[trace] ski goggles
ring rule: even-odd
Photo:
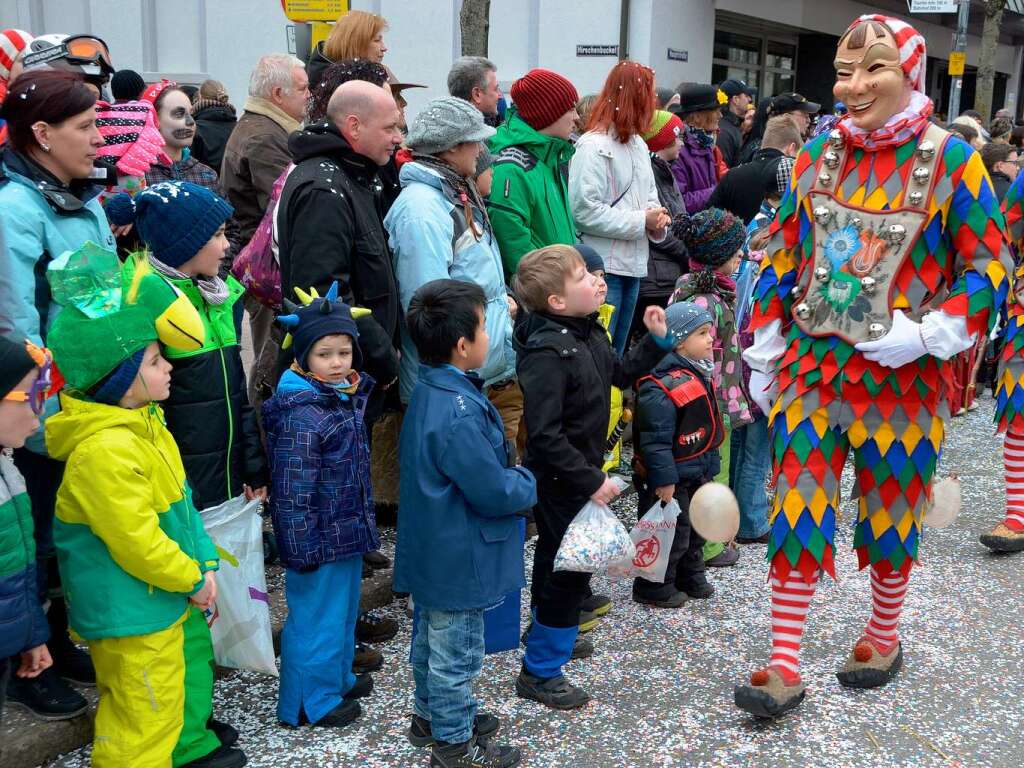
[[[52,356],[49,351],[27,341],[25,342],[26,351],[38,367],[38,374],[29,391],[13,391],[2,397],[5,401],[28,402],[33,412],[37,415],[42,414],[45,406],[45,402],[49,395],[53,386],[53,371]]]

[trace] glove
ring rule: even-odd
[[[866,359],[890,368],[898,368],[916,360],[928,353],[922,334],[920,324],[909,319],[902,310],[896,309],[893,316],[893,324],[889,332],[878,340],[862,342],[855,345],[856,350],[863,352]]]
[[[755,370],[751,370],[749,382],[750,397],[766,417],[770,413],[772,405],[778,396],[778,385],[775,376]]]

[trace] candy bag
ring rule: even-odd
[[[678,503],[674,498],[664,506],[657,500],[631,531],[630,537],[635,547],[635,555],[630,559],[611,563],[608,568],[608,575],[612,578],[642,578],[654,582],[664,582],[671,550],[675,535],[676,520],[681,511]]]
[[[612,563],[632,559],[635,554],[635,547],[624,526],[607,506],[590,500],[576,515],[566,531],[555,558],[553,570],[559,570],[592,573],[602,570]]]

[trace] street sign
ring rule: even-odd
[[[349,11],[349,0],[282,0],[283,8],[286,16],[291,20],[297,22],[324,21],[335,21],[342,15]]]
[[[671,48],[667,48],[667,59],[686,62],[688,61],[688,50],[682,50]]]
[[[619,45],[578,44],[576,47],[576,53],[577,57],[594,56],[602,56],[617,57],[619,54]]]
[[[909,12],[913,14],[928,13],[956,13],[958,10],[958,4],[957,0],[908,0],[908,6]]]
[[[951,76],[963,76],[965,68],[966,55],[964,52],[954,51],[949,54],[948,73]]]

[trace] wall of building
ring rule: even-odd
[[[0,0],[1,23],[35,32],[92,32],[109,42],[116,67],[137,69],[149,80],[163,75],[194,82],[210,75],[224,82],[237,107],[245,101],[249,71],[261,54],[287,50],[287,24],[279,0]],[[820,33],[838,35],[855,16],[874,10],[869,4],[846,0],[632,0],[627,47],[630,57],[654,67],[660,85],[672,87],[684,80],[705,81],[710,77],[716,10],[725,10]],[[612,56],[577,56],[576,45],[618,45],[621,0],[492,0],[489,51],[499,68],[499,80],[505,88],[530,68],[542,65],[570,77],[582,94],[597,92],[616,58]],[[406,91],[412,115],[430,98],[444,92],[446,73],[461,47],[458,20],[459,0],[352,0],[352,7],[382,14],[390,22],[385,41],[391,46],[385,60],[401,80],[422,83],[430,88]],[[947,58],[950,46],[949,29],[913,20],[928,40],[930,55]],[[1011,74],[1008,93],[1017,93],[1021,51],[1001,44],[997,57],[997,70]],[[976,65],[979,39],[970,38],[967,63]],[[668,59],[668,48],[687,52],[687,62]]]

